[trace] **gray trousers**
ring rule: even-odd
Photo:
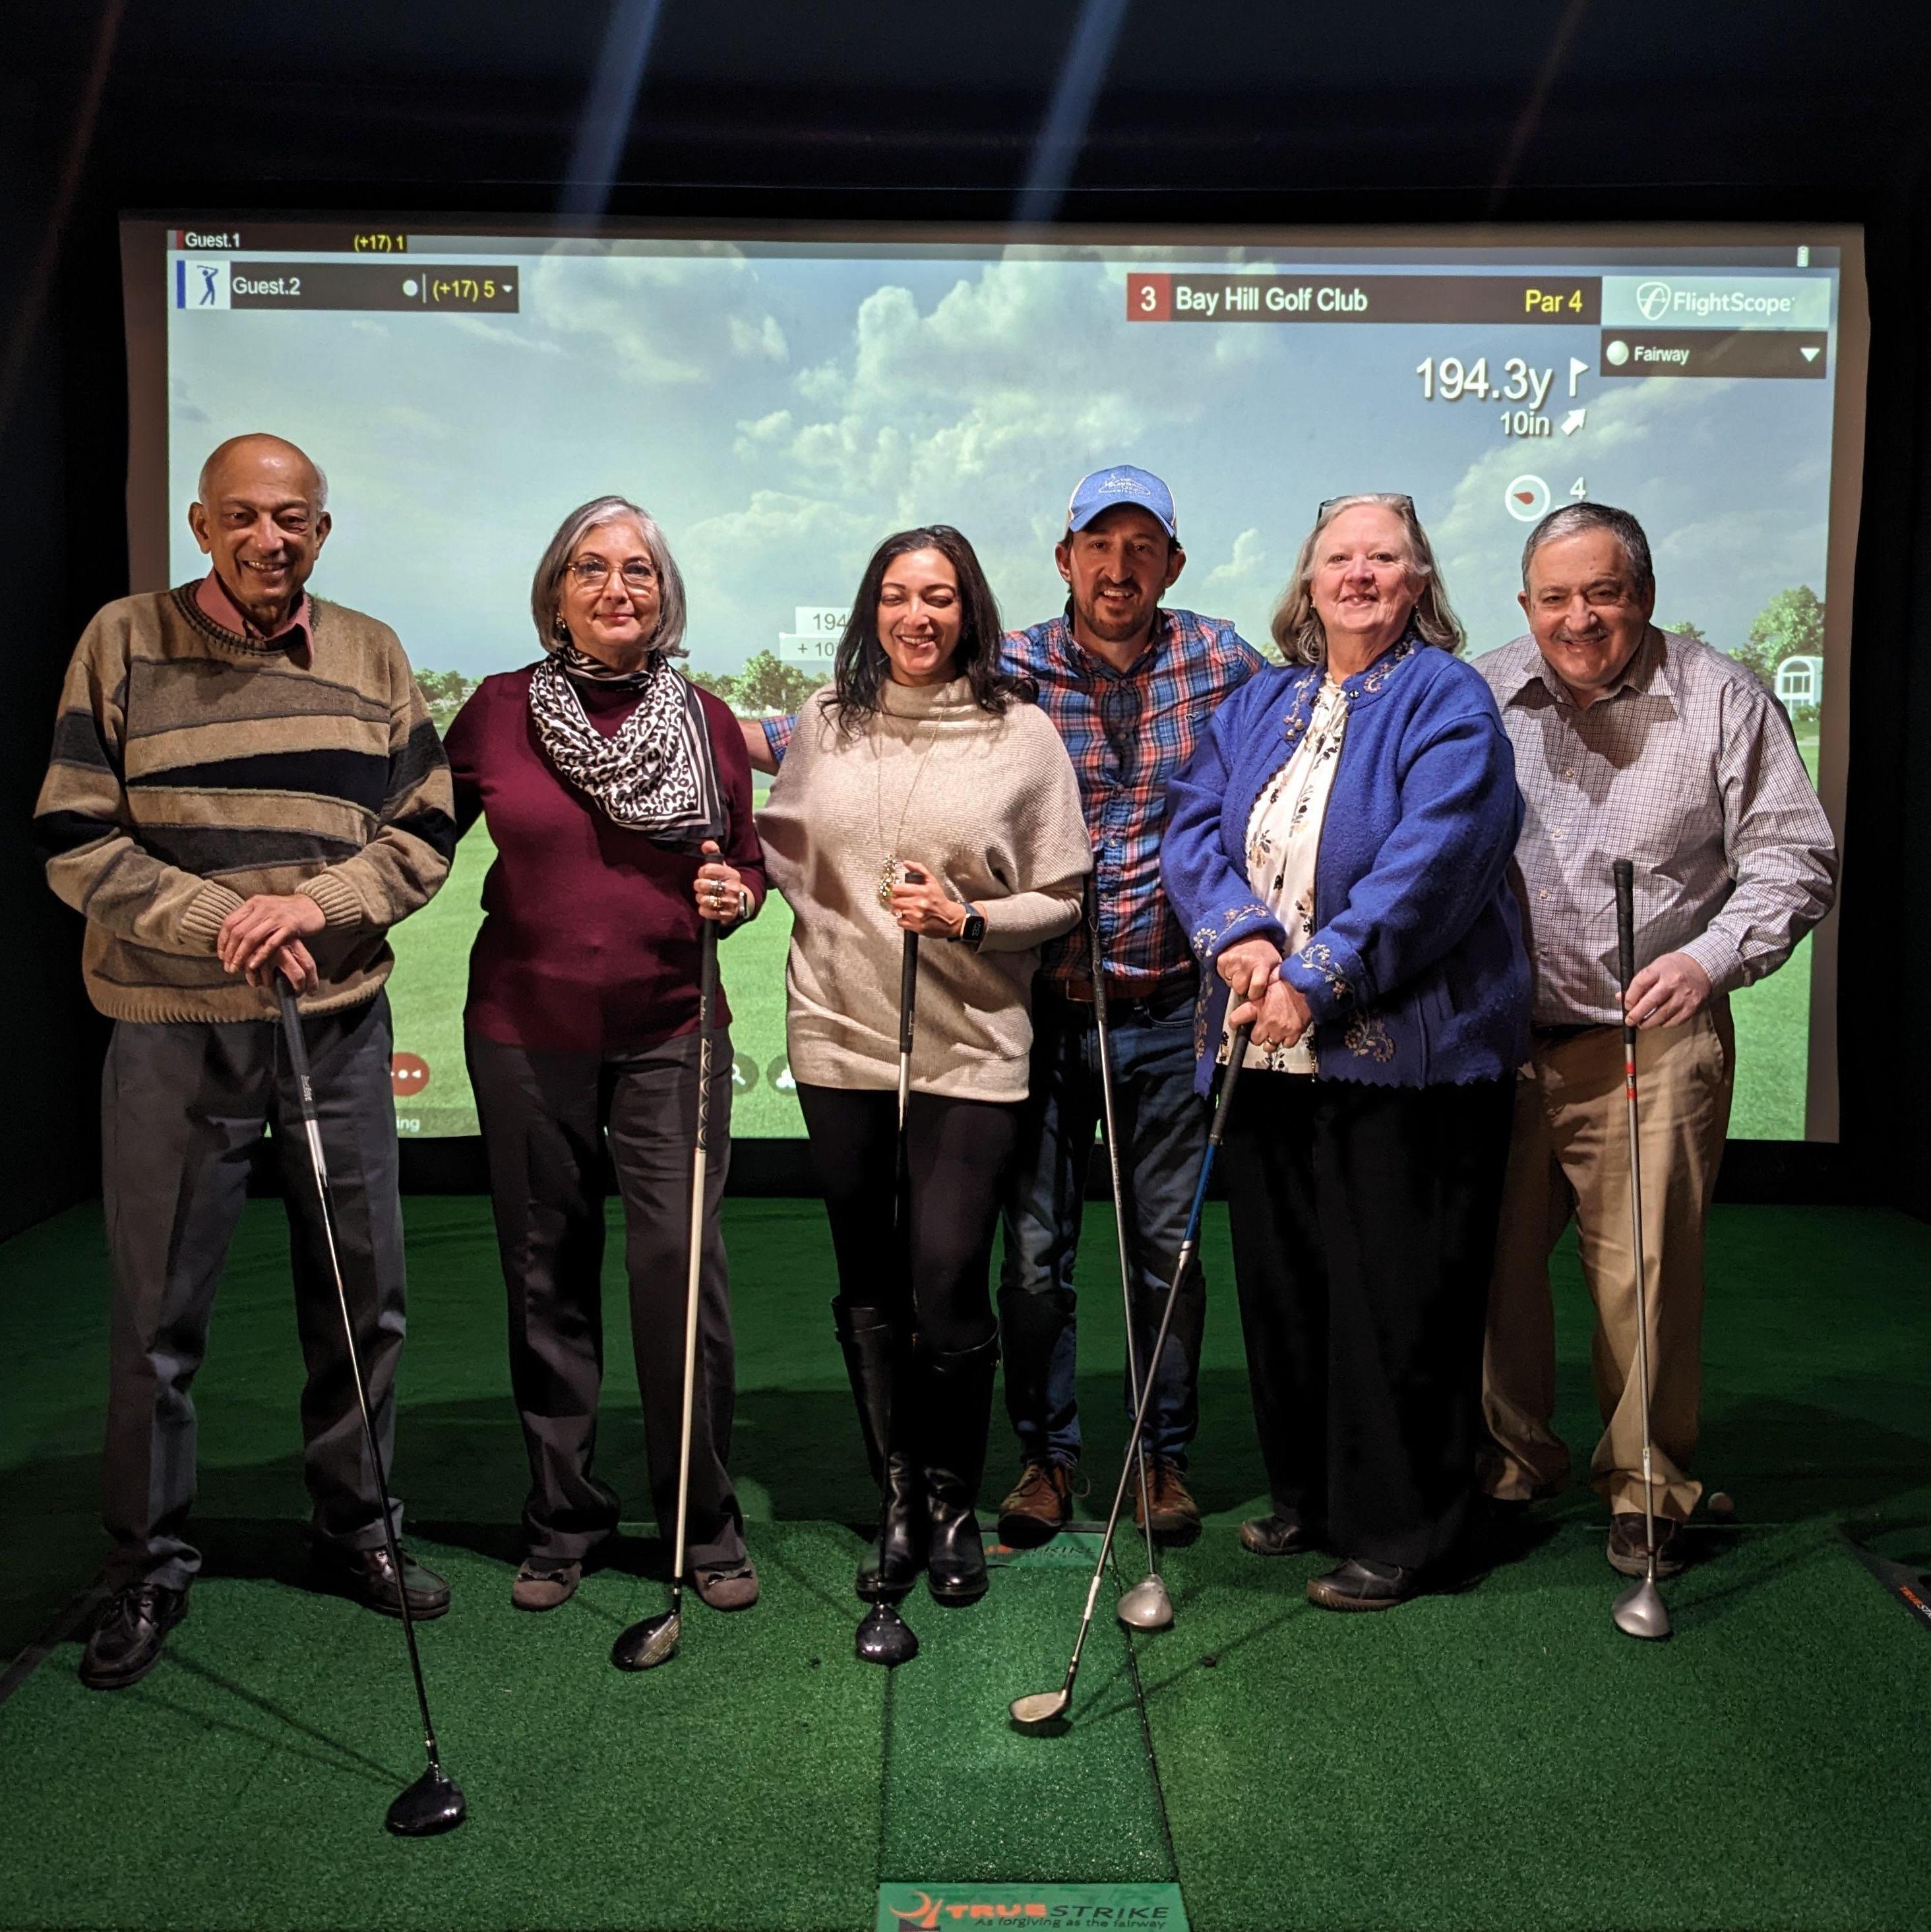
[[[523,1523],[533,1560],[579,1561],[617,1526],[619,1499],[592,1472],[602,1376],[603,1150],[606,1139],[625,1214],[630,1316],[654,1515],[665,1539],[674,1536],[681,1434],[683,1351],[698,1038],[694,1033],[647,1049],[598,1054],[544,1052],[496,1042],[469,1032],[465,1047],[485,1147],[508,1305],[512,1390],[522,1421],[531,1478]],[[692,1567],[732,1564],[743,1559],[742,1516],[727,1469],[734,1407],[734,1358],[727,1264],[718,1216],[728,1160],[732,1060],[728,1032],[713,1035],[710,1150],[704,1218],[687,1547]]]
[[[114,1285],[108,1425],[104,1460],[104,1524],[113,1544],[107,1579],[116,1588],[143,1579],[183,1588],[200,1568],[200,1555],[183,1535],[196,1485],[197,1421],[191,1386],[205,1355],[215,1293],[246,1196],[250,1152],[272,1124],[281,1157],[298,1328],[308,1373],[301,1402],[305,1472],[317,1538],[356,1548],[382,1541],[381,1500],[366,1452],[295,1086],[278,1024],[261,1022],[119,1023],[114,1028],[103,1072],[104,1201]],[[336,1212],[338,1242],[360,1355],[385,1463],[393,1444],[395,1377],[405,1329],[406,1288],[386,997],[304,1024]]]

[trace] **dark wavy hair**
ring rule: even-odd
[[[899,556],[923,550],[937,550],[953,564],[959,586],[962,622],[953,671],[967,678],[975,702],[988,712],[1002,713],[1014,701],[1032,702],[1038,694],[1032,680],[1001,670],[1003,627],[996,598],[970,542],[956,528],[941,524],[907,530],[888,536],[875,550],[864,570],[834,661],[834,707],[842,730],[853,731],[880,710],[881,688],[890,679],[889,662],[878,635],[878,614],[883,578],[890,563]]]

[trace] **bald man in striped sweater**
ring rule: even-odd
[[[83,971],[92,1003],[115,1022],[103,1081],[104,1192],[115,1286],[104,1492],[111,1596],[85,1651],[82,1681],[105,1690],[136,1682],[157,1663],[201,1561],[185,1533],[195,1483],[196,1418],[190,1389],[205,1351],[215,1292],[244,1201],[251,1151],[272,1123],[282,1153],[298,1324],[308,1372],[300,1410],[320,1580],[376,1610],[434,1617],[449,1602],[444,1581],[408,1558],[398,1580],[383,1546],[383,1508],[361,1442],[351,1377],[278,1018],[278,975],[299,993],[358,1343],[384,1453],[392,1438],[395,1375],[404,1328],[405,1288],[385,982],[393,964],[387,929],[428,902],[446,878],[455,839],[450,778],[439,741],[396,636],[378,621],[309,596],[305,586],[329,531],[323,476],[300,449],[276,437],[253,434],[223,443],[205,465],[189,522],[212,568],[201,581],[110,604],[88,626],[70,666],[35,824],[54,891],[86,917]]]

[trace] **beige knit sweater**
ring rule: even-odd
[[[758,825],[771,880],[789,903],[795,920],[787,970],[788,1055],[793,1077],[806,1084],[867,1090],[895,1088],[902,932],[877,895],[882,868],[891,856],[924,867],[957,898],[978,904],[987,920],[981,947],[931,938],[922,939],[911,1084],[917,1092],[996,1102],[1020,1101],[1027,1094],[1031,985],[1041,944],[1076,924],[1091,857],[1074,771],[1057,731],[1036,705],[1016,702],[998,716],[979,708],[962,679],[939,687],[884,686],[884,708],[849,736],[842,734],[823,689],[804,706]]]

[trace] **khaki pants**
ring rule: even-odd
[[[1554,1433],[1554,1341],[1548,1258],[1572,1216],[1576,1220],[1583,1272],[1598,1314],[1591,1354],[1594,1385],[1605,1430],[1592,1457],[1591,1481],[1614,1514],[1642,1511],[1641,1420],[1620,1029],[1608,1027],[1536,1047],[1517,1085],[1514,1129],[1488,1315],[1483,1403],[1492,1446],[1483,1459],[1483,1484],[1494,1497],[1520,1500],[1560,1487],[1569,1472],[1569,1450]],[[1719,998],[1687,1024],[1638,1031],[1637,1059],[1656,1510],[1680,1520],[1689,1515],[1702,1486],[1687,1474],[1696,1442],[1700,1391],[1704,1226],[1728,1127],[1733,1085],[1734,1036],[1727,1000]]]

